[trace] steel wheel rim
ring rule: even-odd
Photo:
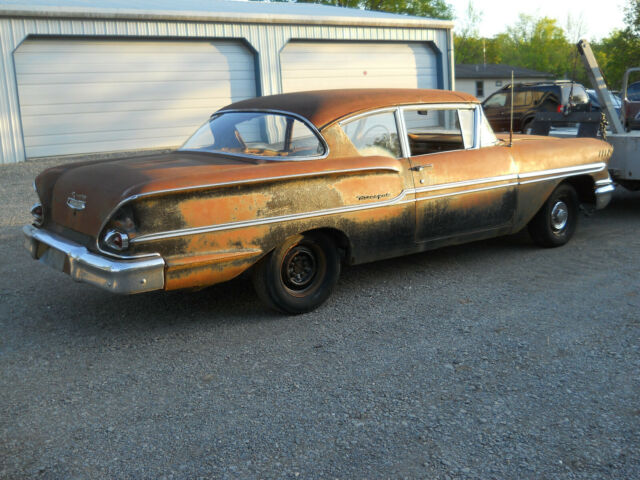
[[[560,232],[566,228],[569,218],[569,210],[567,204],[563,201],[559,200],[553,205],[551,212],[551,226],[554,232]]]
[[[313,285],[318,273],[318,261],[316,257],[316,253],[310,248],[302,245],[296,245],[288,252],[283,261],[281,275],[282,280],[286,287],[297,292],[301,292]]]

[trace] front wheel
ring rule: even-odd
[[[334,243],[326,236],[316,231],[290,238],[259,262],[254,269],[252,278],[255,290],[260,298],[271,307],[284,313],[298,314],[310,311],[318,307],[328,298],[337,282],[340,272],[340,258]]]
[[[535,243],[545,248],[549,248],[561,246],[565,244],[570,240],[574,233],[577,225],[579,201],[575,190],[570,184],[560,184],[552,193],[540,210],[529,223],[528,228],[531,236]]]

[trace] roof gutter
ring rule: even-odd
[[[72,7],[48,7],[44,9],[40,6],[0,6],[0,17],[25,17],[91,19],[112,20],[127,20],[146,21],[150,20],[167,21],[184,21],[230,23],[302,24],[311,25],[346,25],[353,26],[421,28],[452,29],[454,25],[453,21],[411,17],[403,18],[402,14],[395,18],[346,16],[322,16],[254,13],[151,10],[146,10],[87,8],[79,9]]]

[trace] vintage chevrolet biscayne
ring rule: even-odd
[[[327,299],[337,282],[342,264],[357,264],[516,232],[527,226],[535,243],[545,247],[563,246],[574,233],[580,202],[602,209],[610,200],[613,186],[606,167],[613,148],[598,139],[560,139],[547,137],[515,136],[512,143],[495,137],[476,98],[464,93],[437,90],[378,90],[334,90],[286,94],[245,100],[220,109],[177,151],[162,155],[69,164],[46,170],[34,182],[40,202],[33,207],[34,224],[24,227],[27,248],[35,258],[79,280],[119,293],[196,288],[224,282],[250,269],[258,295],[269,305],[285,313],[300,313],[314,309]]]

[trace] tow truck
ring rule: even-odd
[[[612,103],[611,93],[608,89],[601,71],[588,41],[583,39],[576,45],[592,85],[596,92],[603,112],[612,132],[608,133],[605,128],[600,129],[604,139],[614,147],[614,151],[609,163],[610,175],[616,183],[630,190],[640,190],[640,130],[628,130],[631,115],[636,115],[640,108],[640,102],[628,98],[628,91],[630,74],[640,71],[640,67],[628,68],[624,75],[621,93],[622,100],[621,119],[617,113]]]

